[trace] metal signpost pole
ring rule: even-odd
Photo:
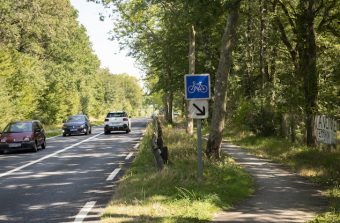
[[[202,141],[201,124],[201,119],[197,119],[197,139],[198,157],[198,182],[202,182],[203,178],[203,168],[202,151]]]
[[[184,79],[185,87],[185,96],[186,100],[189,100],[188,113],[189,113],[188,117],[195,119],[197,119],[197,146],[198,168],[198,181],[200,184],[203,180],[203,165],[202,138],[201,125],[202,119],[208,119],[208,110],[209,106],[208,101],[211,98],[210,93],[210,74],[197,74],[195,75],[185,75]]]

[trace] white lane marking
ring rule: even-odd
[[[121,169],[122,168],[116,168],[108,177],[106,180],[106,181],[110,181],[113,180],[118,173]]]
[[[74,223],[82,223],[84,219],[85,219],[87,215],[93,207],[94,206],[96,202],[94,201],[90,201],[92,202],[87,202],[85,205],[80,211],[77,215],[74,221]]]
[[[126,156],[125,160],[126,160],[130,159],[133,154],[133,152],[131,152]]]
[[[135,144],[133,148],[136,149],[138,148],[139,144],[138,142],[136,145]]]
[[[67,147],[54,153],[50,154],[39,159],[34,161],[32,161],[26,164],[11,170],[4,173],[0,174],[0,178],[6,176],[23,169],[27,167],[32,165],[49,158],[54,156],[58,154],[68,150],[83,143],[92,139],[104,133],[100,133],[98,134],[93,136],[77,143]]]

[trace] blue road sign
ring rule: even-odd
[[[185,74],[185,96],[187,100],[204,99],[210,99],[210,75],[208,74],[203,74],[191,75],[187,74],[186,76]]]

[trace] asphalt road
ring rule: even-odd
[[[97,222],[103,209],[110,200],[117,182],[133,159],[133,155],[139,142],[148,119],[132,119],[132,130],[129,134],[121,133],[103,134],[103,127],[93,127],[91,135],[83,135],[67,137],[58,136],[47,140],[47,148],[36,153],[28,152],[20,152],[0,155],[0,222],[47,223],[76,222]]]

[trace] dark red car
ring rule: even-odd
[[[42,150],[46,148],[46,138],[45,131],[40,121],[33,120],[31,121],[20,121],[12,122],[7,125],[3,131],[0,136],[0,152],[5,152],[23,150],[31,150],[37,152],[40,146]]]

